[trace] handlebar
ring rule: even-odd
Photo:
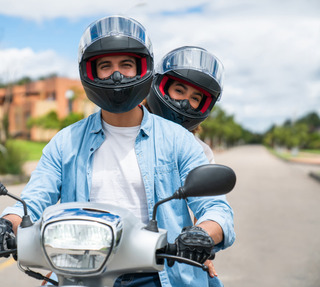
[[[202,269],[207,272],[209,268],[205,265],[198,262],[184,257],[179,256],[175,255],[177,254],[177,248],[176,244],[174,244],[168,243],[165,247],[157,251],[156,255],[157,259],[165,259],[173,261],[176,261],[180,263],[184,263],[190,265],[201,268]]]
[[[193,266],[202,268],[204,271],[208,271],[209,268],[205,265],[195,261],[191,260],[190,259],[178,256],[166,254],[167,253],[160,253],[155,256],[159,259],[170,259],[176,261],[180,263],[185,263]]]
[[[17,253],[17,249],[11,249],[7,251],[0,251],[0,258],[3,257],[5,257],[11,255],[11,254],[14,255]]]

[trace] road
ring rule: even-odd
[[[244,146],[232,149],[224,153],[217,153],[215,157],[217,163],[228,165],[234,169],[237,175],[237,183],[235,189],[226,197],[234,210],[236,241],[232,247],[217,254],[215,264],[219,276],[224,283],[226,287],[252,286],[267,287],[274,286],[289,287],[320,287],[320,210],[319,206],[320,200],[320,183],[307,176],[310,170],[320,170],[320,166],[312,166],[290,163],[277,159],[261,146]]]
[[[277,159],[261,146],[242,146],[223,152],[215,153],[216,163],[228,165],[233,168],[237,175],[237,183],[234,190],[226,196],[234,210],[235,228],[237,236],[236,241],[232,247],[217,254],[214,263],[220,278],[224,283],[226,287],[268,287],[272,286],[289,287],[320,287],[320,211],[319,207],[320,199],[320,183],[308,176],[309,170],[320,170],[320,166],[312,166],[297,164],[293,164]],[[22,274],[14,263],[7,259],[0,259],[0,277],[1,287],[21,286],[22,281],[24,287],[33,287],[39,285],[38,281]],[[0,210],[13,202],[8,198],[0,198]],[[13,193],[19,194],[23,184],[7,188]]]

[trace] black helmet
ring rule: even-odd
[[[111,16],[96,21],[89,26],[85,31],[80,41],[78,57],[80,77],[82,84],[89,99],[104,110],[114,113],[121,113],[129,111],[138,105],[146,96],[149,92],[153,77],[153,57],[152,44],[143,26],[133,19],[121,16]],[[137,76],[130,78],[125,76],[117,72],[105,79],[98,79],[96,71],[96,60],[100,57],[114,55],[127,55],[135,57],[137,65]]]
[[[178,123],[191,131],[195,129],[198,125],[208,117],[216,101],[220,99],[222,91],[223,72],[224,70],[222,63],[214,56],[204,49],[198,47],[186,46],[174,50],[170,52],[161,60],[156,69],[155,76],[150,93],[147,98],[147,103],[152,113],[156,114],[174,122]],[[175,100],[171,98],[168,93],[168,89],[170,85],[175,80],[187,84],[201,91],[204,95],[197,109],[192,108],[188,100]]]

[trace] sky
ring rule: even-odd
[[[286,120],[295,120],[311,112],[317,112],[320,116],[320,1],[316,0],[185,0],[119,0],[115,1],[101,0],[84,1],[80,0],[56,1],[38,0],[0,0],[0,82],[5,83],[27,76],[33,79],[52,74],[79,79],[77,58],[79,41],[83,32],[90,23],[102,17],[112,15],[124,15],[134,18],[145,27],[153,43],[155,63],[159,62],[166,53],[178,47],[188,45],[198,46],[207,49],[224,63],[225,73],[223,92],[221,99],[216,105],[221,107],[245,128],[253,132],[265,132],[274,124],[281,124]]]

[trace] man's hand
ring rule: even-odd
[[[15,237],[15,236],[12,229],[12,224],[10,221],[3,218],[0,218],[0,251],[8,251],[16,248]],[[4,256],[7,257],[9,257],[9,255]]]
[[[181,234],[177,237],[176,241],[177,249],[177,255],[186,258],[196,261],[202,264],[211,256],[211,251],[215,245],[213,240],[204,229],[198,226],[190,226],[182,229]]]

